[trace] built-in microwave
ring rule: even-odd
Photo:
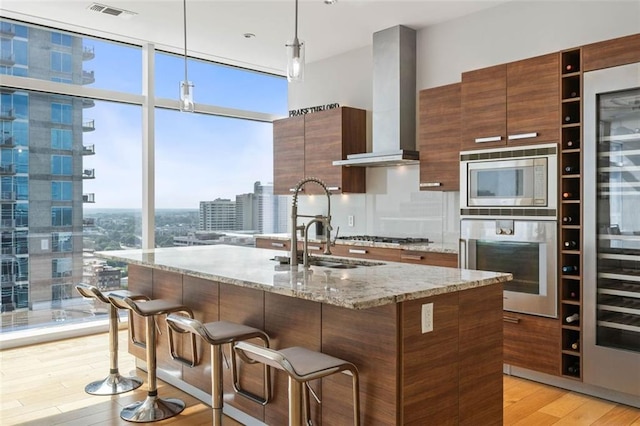
[[[460,152],[460,175],[461,189],[460,193],[461,209],[470,208],[498,207],[537,208],[555,210],[557,203],[557,144],[545,144],[525,147],[514,147]]]

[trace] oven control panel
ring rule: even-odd
[[[496,220],[496,234],[499,235],[513,235],[514,233],[514,221],[512,220]]]

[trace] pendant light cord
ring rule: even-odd
[[[187,22],[186,13],[187,15],[186,6],[186,0],[183,0],[183,17],[184,39],[184,65],[185,85],[187,81],[188,83],[187,64]]]
[[[295,0],[295,23],[294,40],[294,44],[297,44],[298,42],[298,0]]]

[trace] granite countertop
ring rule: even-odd
[[[336,269],[328,267],[314,266],[306,269],[300,264],[297,271],[291,271],[289,265],[279,265],[273,258],[281,255],[283,251],[224,245],[199,246],[95,252],[97,257],[169,271],[220,282],[353,309],[363,309],[504,282],[512,278],[510,274],[390,262],[369,261],[333,256],[313,256],[314,258],[337,259],[360,266],[352,269]],[[366,264],[374,266],[361,266]]]
[[[335,241],[335,245],[342,245],[368,247],[375,247],[428,252],[454,254],[458,254],[459,248],[457,243],[446,243],[442,242],[438,243],[434,242],[426,243],[414,243],[406,244],[363,241],[339,239]],[[275,234],[268,234],[256,235],[256,238],[267,238],[277,240],[289,241],[291,238],[290,234],[286,233],[279,233]],[[325,241],[313,238],[309,238],[309,243],[322,243]],[[302,241],[301,236],[298,241]]]

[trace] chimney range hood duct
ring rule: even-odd
[[[392,166],[419,163],[419,154],[416,149],[416,31],[404,26],[396,26],[373,34],[373,99],[372,152],[348,155],[346,160],[333,161],[334,166],[350,166],[371,167]]]

